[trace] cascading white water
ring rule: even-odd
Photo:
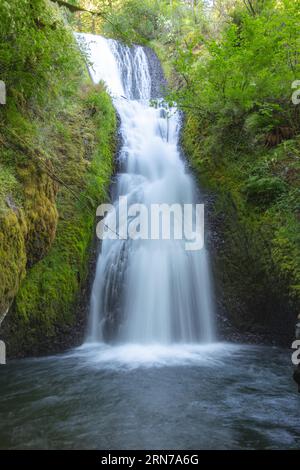
[[[101,254],[98,259],[96,273],[92,291],[89,340],[100,341],[107,337],[133,343],[211,342],[214,336],[213,311],[207,254],[205,249],[198,251],[186,251],[183,240],[114,240],[104,239]],[[117,207],[119,196],[127,196],[128,204],[141,203],[149,207],[152,203],[183,204],[196,203],[196,192],[193,181],[180,157],[178,145],[180,126],[179,116],[175,109],[167,110],[161,100],[157,107],[150,106],[152,84],[148,60],[143,48],[138,46],[128,47],[113,40],[88,34],[77,34],[77,40],[88,45],[92,66],[89,71],[95,83],[103,80],[107,85],[120,118],[120,129],[122,145],[119,155],[120,172],[117,176],[113,196]],[[110,214],[106,218],[108,224]]]

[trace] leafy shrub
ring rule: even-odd
[[[286,185],[280,178],[276,177],[265,177],[251,176],[248,180],[245,186],[244,192],[248,201],[260,205],[267,205],[271,203],[281,194],[286,190]]]
[[[49,99],[49,94],[56,96],[61,93],[67,94],[70,89],[76,87],[76,79],[81,71],[81,62],[72,33],[65,25],[57,5],[49,0],[1,0],[0,5],[0,77],[6,84],[9,99],[13,98],[21,103],[29,99],[44,103]],[[74,78],[69,80],[70,75]]]

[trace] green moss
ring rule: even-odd
[[[7,206],[5,199],[10,196],[9,195],[13,193],[15,194],[17,191],[18,186],[18,182],[10,169],[5,167],[0,163],[0,210],[5,210]]]
[[[107,191],[113,169],[114,142],[116,129],[116,117],[111,101],[104,89],[100,86],[87,91],[74,108],[74,104],[64,112],[63,120],[59,120],[55,125],[57,134],[52,141],[54,143],[53,154],[56,150],[64,155],[64,159],[59,162],[59,172],[63,181],[68,187],[58,184],[57,205],[59,217],[54,240],[49,252],[29,270],[18,292],[14,306],[10,314],[10,334],[8,340],[8,349],[10,354],[27,354],[48,351],[50,342],[55,343],[60,332],[76,322],[75,304],[82,286],[86,278],[91,245],[95,230],[95,214],[97,205],[108,198]],[[47,224],[38,231],[40,247],[46,246],[42,237],[43,230],[51,228],[51,223]],[[37,199],[33,209],[38,221],[41,220],[39,212],[39,200]],[[32,252],[32,243],[37,247],[37,234],[31,240],[28,251]],[[34,191],[38,191],[38,184],[32,180]],[[51,218],[51,212],[46,205],[45,211]],[[48,241],[53,236],[48,234]],[[29,217],[31,224],[33,217]]]
[[[12,210],[7,210],[0,218],[0,310],[1,314],[4,314],[10,305],[19,287],[20,281],[25,276],[26,256],[24,237],[25,227],[24,218],[19,216]]]
[[[211,216],[212,222],[222,237],[222,243],[215,247],[213,255],[215,275],[218,286],[218,295],[222,298],[227,310],[237,326],[249,329],[259,326],[277,328],[278,333],[289,330],[288,324],[292,328],[294,319],[300,308],[300,249],[299,204],[299,139],[282,143],[274,149],[269,149],[257,144],[254,148],[246,139],[241,129],[232,132],[240,135],[240,144],[236,137],[216,132],[216,124],[189,111],[187,115],[183,135],[183,143],[188,156],[203,188],[215,194],[214,212]]]
[[[0,50],[0,64],[7,90],[7,104],[0,108],[0,323],[9,306],[10,311],[1,325],[1,335],[7,343],[8,355],[19,355],[53,351],[62,331],[76,322],[75,305],[80,290],[85,280],[90,247],[93,236],[96,206],[107,197],[107,189],[112,171],[116,119],[112,104],[103,86],[95,87],[91,85],[84,62],[71,31],[56,4],[47,0],[13,0],[1,4],[0,44],[6,44]]]

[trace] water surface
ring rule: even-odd
[[[37,359],[29,359],[12,362],[0,369],[1,410],[0,417],[0,448],[19,449],[247,449],[296,449],[300,447],[300,432],[299,415],[300,397],[292,380],[290,352],[276,348],[232,345],[219,343],[205,346],[185,345],[171,347],[128,345],[121,346],[91,345],[82,347],[63,355]]]

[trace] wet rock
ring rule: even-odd
[[[294,381],[298,384],[298,391],[300,394],[300,365],[298,365],[294,372],[293,377]]]
[[[300,339],[300,313],[297,318],[297,322],[295,328],[295,336],[297,340]]]
[[[164,90],[166,89],[167,85],[166,79],[165,79],[161,64],[157,56],[153,50],[147,47],[143,47],[148,60],[150,73],[151,77],[151,98],[153,99],[164,96]]]

